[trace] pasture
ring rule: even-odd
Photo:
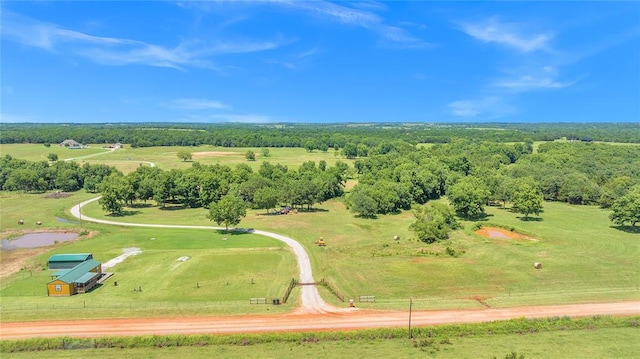
[[[310,254],[316,279],[326,278],[335,283],[342,294],[349,298],[357,298],[361,295],[375,295],[377,304],[359,304],[366,307],[403,309],[408,306],[408,298],[413,297],[418,308],[427,309],[565,303],[640,298],[638,289],[640,274],[640,243],[636,240],[639,234],[625,232],[613,227],[607,217],[608,212],[593,206],[573,206],[562,203],[547,202],[540,220],[522,221],[515,213],[496,207],[488,207],[486,219],[476,222],[463,222],[464,229],[453,232],[450,240],[439,244],[426,245],[414,239],[408,228],[414,219],[410,212],[369,219],[357,218],[348,212],[340,201],[334,200],[316,206],[314,211],[285,215],[267,215],[262,211],[250,211],[238,227],[265,229],[290,236],[302,243]],[[125,222],[164,223],[201,225],[209,223],[204,209],[186,209],[162,210],[151,204],[130,209],[128,214],[116,219]],[[471,230],[476,223],[503,226],[531,236],[536,240],[510,240],[480,237]],[[98,218],[109,218],[95,202],[84,208],[86,215]],[[327,241],[327,247],[317,247],[313,242],[321,236]],[[542,270],[533,269],[533,262],[543,262]],[[332,296],[326,299],[337,305],[344,305]],[[400,241],[393,241],[394,234],[400,236]]]
[[[305,161],[313,161],[317,163],[322,160],[326,161],[328,166],[333,166],[337,160],[349,163],[354,161],[335,155],[333,150],[326,152],[316,150],[309,152],[302,148],[270,148],[268,157],[262,156],[262,148],[233,148],[209,146],[187,147],[176,146],[133,148],[127,145],[123,148],[112,151],[105,150],[99,145],[91,145],[87,148],[70,150],[55,144],[48,148],[40,144],[1,144],[0,149],[0,155],[8,154],[16,158],[31,160],[46,160],[49,153],[57,153],[60,160],[75,158],[80,165],[86,162],[93,164],[103,164],[113,166],[125,173],[131,172],[139,166],[147,166],[151,163],[164,170],[189,168],[196,161],[206,165],[222,164],[234,167],[238,164],[246,164],[255,170],[259,169],[262,162],[279,163],[295,170]],[[193,159],[189,161],[183,161],[177,157],[177,152],[186,150],[192,153]],[[256,161],[246,160],[245,153],[250,150],[256,154]]]
[[[73,317],[78,310],[89,317],[125,317],[169,315],[194,315],[200,313],[266,313],[290,310],[290,306],[272,307],[270,299],[282,297],[291,279],[297,276],[294,256],[283,243],[276,240],[251,234],[237,234],[203,230],[133,229],[118,227],[94,225],[91,229],[101,234],[90,238],[85,238],[56,245],[28,260],[19,273],[3,281],[0,291],[3,321],[43,319],[60,319]],[[93,253],[96,260],[104,263],[122,254],[124,248],[141,248],[142,253],[128,258],[111,268],[104,270],[115,274],[98,288],[88,293],[65,298],[46,297],[46,283],[51,280],[50,273],[46,268],[46,261],[50,255],[60,253]],[[269,298],[269,305],[250,305],[249,299],[256,297]],[[10,254],[17,256],[22,249],[17,249]],[[187,261],[179,261],[179,257],[189,257]]]
[[[262,229],[294,237],[308,250],[316,280],[327,278],[345,298],[355,298],[358,307],[377,309],[406,309],[412,296],[415,309],[473,308],[638,299],[640,295],[640,234],[623,231],[612,226],[607,211],[593,206],[575,206],[554,202],[544,202],[544,212],[537,220],[524,221],[508,210],[488,206],[486,217],[478,221],[462,221],[463,228],[453,232],[449,241],[428,245],[417,241],[408,226],[415,220],[411,212],[380,216],[375,219],[355,218],[338,198],[315,206],[313,210],[286,215],[267,215],[264,210],[251,210],[237,227]],[[66,198],[45,198],[46,194],[0,193],[0,222],[4,237],[23,231],[54,229],[92,232],[91,238],[26,253],[34,258],[22,266],[34,268],[52,253],[78,251],[93,252],[98,260],[104,261],[121,254],[122,248],[141,247],[144,254],[115,268],[128,285],[116,287],[108,284],[90,294],[55,301],[43,295],[46,272],[25,271],[2,282],[3,321],[40,316],[45,312],[23,310],[28,307],[64,309],[62,303],[71,303],[67,311],[57,310],[47,315],[63,317],[80,305],[94,307],[93,316],[141,316],[161,313],[248,313],[289,310],[284,307],[248,306],[248,297],[280,297],[290,278],[297,277],[293,256],[279,242],[249,235],[251,247],[237,247],[238,240],[221,241],[224,234],[214,232],[161,230],[165,238],[148,229],[114,227],[78,221],[70,217],[69,210],[73,205],[95,196],[82,190]],[[247,149],[201,146],[193,149],[194,159],[206,164],[219,163],[229,165],[246,163],[256,170],[263,159],[295,168],[303,162],[325,160],[330,165],[340,158],[331,153],[309,152],[299,148],[270,148],[270,157],[260,157],[260,148],[251,149],[259,156],[255,162],[243,158]],[[172,206],[160,208],[151,201],[126,208],[122,216],[107,216],[96,201],[82,209],[83,215],[125,222],[196,225],[215,225],[206,218],[207,210],[200,208],[188,209]],[[192,163],[180,161],[175,154],[184,147],[126,148],[118,150],[89,153],[84,160],[133,168],[147,160],[165,169],[189,167]],[[473,231],[478,224],[501,226],[531,236],[536,240],[510,240],[480,237]],[[1,145],[2,154],[18,149],[28,159],[46,155],[52,149],[39,145]],[[346,306],[324,288],[319,288],[326,301],[338,306]],[[358,303],[359,296],[376,296],[376,303]],[[174,259],[188,254],[192,259],[175,267]],[[313,244],[321,236],[328,243],[325,248]],[[226,284],[226,277],[232,278],[243,285]],[[3,255],[3,267],[7,258],[20,256],[13,253]],[[542,262],[543,268],[539,270],[533,268],[533,262]],[[76,154],[84,150],[59,149]],[[260,277],[261,271],[278,275]],[[142,292],[133,292],[135,286],[144,288]],[[25,225],[17,225],[18,219],[25,219]],[[192,256],[184,251],[198,252]]]

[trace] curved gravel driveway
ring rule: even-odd
[[[308,255],[303,247],[298,242],[291,238],[278,234],[260,230],[252,230],[251,233],[273,238],[283,242],[289,246],[295,254],[299,269],[300,274],[299,279],[300,283],[314,283],[311,265]],[[169,228],[192,229],[201,229],[224,230],[224,227],[210,226],[176,225],[132,223],[127,223],[98,219],[86,216],[81,214],[81,208],[85,205],[99,200],[102,196],[99,196],[76,205],[71,208],[71,214],[78,219],[92,222],[113,225],[135,227]],[[301,287],[302,310],[309,313],[323,313],[336,311],[337,308],[327,305],[320,296],[315,285],[305,285]]]

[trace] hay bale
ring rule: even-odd
[[[21,225],[25,224],[24,223],[24,220],[20,219],[19,221],[18,219],[18,224]]]
[[[542,268],[542,264],[538,262],[535,262],[533,265],[535,269],[540,269]]]
[[[396,241],[399,241],[400,239],[401,238],[397,235],[395,235],[393,239]]]
[[[36,224],[36,225],[40,225],[43,223],[41,221],[37,221]]]

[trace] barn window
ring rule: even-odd
[[[55,291],[56,291],[60,292],[61,290],[61,286],[60,284],[56,284],[55,287]]]

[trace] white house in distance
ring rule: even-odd
[[[69,139],[62,141],[60,144],[61,147],[66,147],[70,149],[78,149],[86,147],[84,146],[74,140],[70,139]]]

